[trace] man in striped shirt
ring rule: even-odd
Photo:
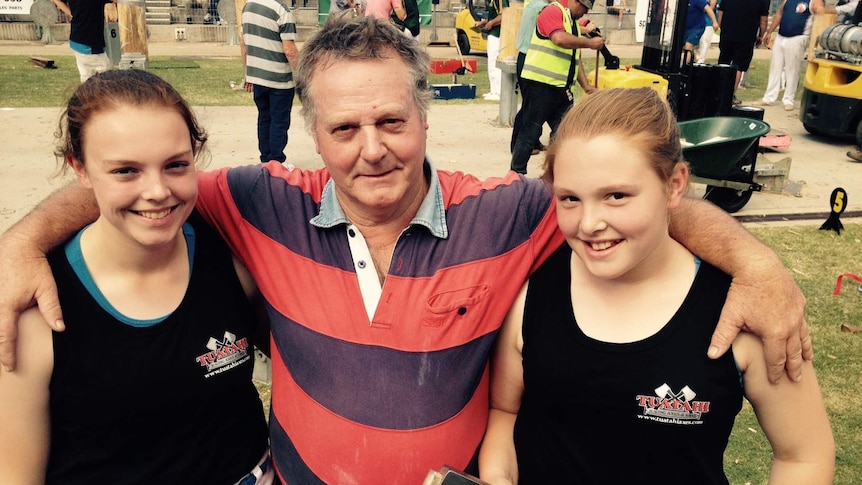
[[[298,52],[295,42],[296,36],[296,26],[290,9],[280,0],[249,0],[243,8],[241,45],[245,69],[244,89],[248,92],[252,92],[258,112],[257,130],[261,164],[272,160],[283,162],[287,159],[284,150],[287,144],[291,112],[295,91],[292,67],[295,63]]]

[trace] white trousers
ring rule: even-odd
[[[76,61],[81,83],[85,81],[90,77],[96,74],[110,70],[112,65],[112,64],[106,53],[96,54],[83,54],[75,52]]]
[[[501,91],[502,71],[497,66],[497,59],[499,55],[500,47],[500,38],[498,37],[488,35],[487,40],[488,79],[490,84],[489,93],[493,95],[500,96]]]
[[[409,38],[413,39],[417,44],[419,40],[419,35],[415,36],[410,32],[409,28],[405,27],[403,30],[404,35]]]
[[[699,42],[695,49],[695,62],[703,64],[705,62],[706,58],[712,39],[714,31],[711,24],[707,23],[707,26],[699,41]]]
[[[772,50],[767,86],[766,90],[762,99],[765,103],[771,104],[777,101],[783,73],[785,81],[783,100],[783,105],[794,106],[799,77],[809,36],[803,35],[788,37],[777,35]]]

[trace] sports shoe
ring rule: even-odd
[[[775,103],[770,103],[765,101],[761,99],[762,100],[757,100],[751,103],[752,106],[759,107],[773,106],[774,104]]]
[[[500,99],[500,95],[492,93],[485,93],[487,94],[483,95],[483,99],[493,101],[499,101]]]
[[[794,110],[794,106],[793,105],[785,104],[784,106],[784,110],[789,112]]]

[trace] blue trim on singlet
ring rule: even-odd
[[[65,255],[76,275],[99,306],[119,321],[130,326],[139,328],[152,327],[164,321],[170,314],[158,318],[142,320],[130,318],[119,312],[106,298],[94,281],[87,267],[82,254],[80,242],[81,235],[87,228],[85,227],[74,236],[64,247]],[[195,230],[187,221],[182,228],[187,245],[189,261],[189,279],[193,268],[195,245]]]
[[[105,52],[105,48],[94,48],[90,46],[70,40],[69,43],[70,47],[74,52],[86,55],[101,54]]]

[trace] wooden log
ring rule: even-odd
[[[517,58],[518,53],[517,46],[517,37],[520,23],[524,8],[524,2],[511,2],[509,7],[504,8],[502,13],[503,17],[501,27],[500,46],[499,59],[502,60],[509,58]]]
[[[147,31],[146,25],[145,4],[142,0],[127,0],[117,4],[118,16],[118,22],[120,26],[120,35],[122,50],[122,54],[131,53],[135,53],[142,54],[148,58]]]
[[[58,67],[53,63],[56,62],[52,59],[42,57],[34,56],[30,56],[30,62],[39,67],[50,69],[55,69]]]

